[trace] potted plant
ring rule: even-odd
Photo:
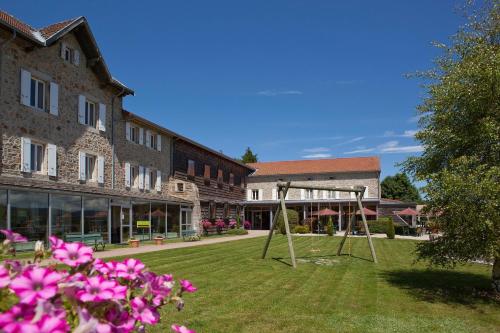
[[[136,248],[139,247],[140,242],[141,241],[133,237],[131,237],[128,241],[130,247]]]
[[[155,236],[157,237],[153,237],[155,238],[153,239],[155,243],[155,245],[163,245],[164,239],[164,237],[159,236]]]

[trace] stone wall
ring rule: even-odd
[[[380,198],[379,193],[379,176],[377,172],[371,173],[344,173],[328,174],[306,175],[280,176],[252,176],[248,178],[247,190],[258,189],[263,189],[263,196],[262,200],[273,200],[272,193],[272,189],[275,188],[278,182],[284,182],[288,181],[306,183],[312,186],[332,186],[339,187],[362,186],[368,186],[368,198],[376,199]],[[288,200],[301,200],[301,189],[289,189]],[[339,199],[346,199],[350,198],[350,193],[344,192],[339,192]],[[320,199],[322,198],[322,194],[318,194]]]

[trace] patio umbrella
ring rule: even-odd
[[[323,209],[318,212],[319,211],[312,212],[312,214],[310,215],[317,216],[334,216],[339,214],[339,213],[333,210],[326,208],[324,209]]]
[[[408,216],[417,216],[418,214],[418,212],[410,208],[403,209],[405,210],[395,212],[395,214],[399,215]]]
[[[151,216],[154,217],[165,217],[165,213],[162,211],[158,209],[157,209],[151,213]]]
[[[373,216],[377,215],[377,212],[374,211],[365,207],[364,206],[363,211],[365,216]],[[356,213],[356,215],[361,215],[361,214],[360,210],[357,210]]]

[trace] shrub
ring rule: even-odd
[[[228,226],[229,224],[229,228],[233,229],[237,226],[237,222],[234,220],[230,220]]]
[[[390,218],[380,218],[377,220],[371,221],[367,221],[368,223],[370,233],[382,233],[382,234],[387,232],[388,221],[392,221],[393,220],[389,217]]]
[[[244,223],[244,227],[247,231],[248,230],[251,228],[251,223],[249,221],[245,221]]]
[[[298,212],[292,209],[287,209],[287,214],[289,225],[291,230],[293,230],[294,226],[298,224],[299,220],[299,217]],[[277,229],[281,234],[286,235],[286,231],[285,226],[283,213],[281,210],[277,220]]]
[[[305,225],[296,225],[293,230],[294,233],[303,234],[309,233],[309,226]]]
[[[329,216],[328,219],[326,230],[328,235],[331,236],[333,236],[334,232],[333,220],[332,216]]]
[[[238,229],[234,228],[236,229],[229,229],[227,232],[228,235],[244,235],[248,234],[248,231],[245,229]]]
[[[201,239],[202,238],[198,235],[193,235],[188,237],[187,237],[183,240],[187,242],[200,241]]]
[[[212,227],[212,223],[208,220],[202,220],[201,224],[202,224],[203,229],[207,229],[211,227]]]
[[[387,227],[386,234],[388,239],[394,239],[395,237],[395,229],[394,224],[392,220],[392,219],[388,220],[387,221]]]

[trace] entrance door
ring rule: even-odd
[[[181,211],[181,222],[180,220],[181,226],[181,230],[192,230],[192,210],[190,209],[182,208]]]
[[[121,210],[122,211],[121,218],[121,242],[124,243],[128,241],[131,235],[130,234],[130,208],[126,207],[122,207]]]
[[[121,242],[121,206],[111,206],[111,243],[116,244]]]

